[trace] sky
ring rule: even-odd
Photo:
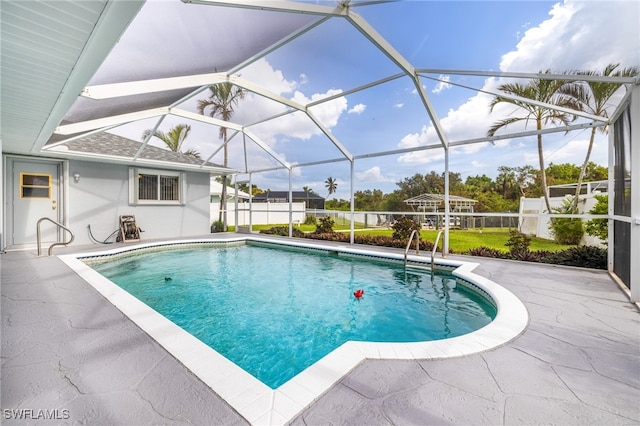
[[[610,63],[620,63],[622,67],[640,65],[640,1],[579,1],[567,0],[560,2],[534,1],[407,1],[355,7],[356,11],[415,68],[435,70],[471,70],[516,72],[601,70]],[[154,60],[170,69],[188,65],[200,72],[220,71],[241,59],[250,31],[273,34],[287,31],[278,14],[243,12],[213,24],[206,15],[211,8],[161,0],[147,2],[115,50],[112,58],[96,76],[94,82],[110,82],[109,69],[130,79],[147,78],[141,66],[133,71],[131,64],[151,53],[149,44],[158,50]],[[239,72],[241,77],[255,82],[281,96],[303,104],[341,93],[398,73],[400,69],[343,19],[331,19]],[[355,156],[437,144],[438,136],[410,78],[403,77],[311,107],[311,111],[343,148]],[[513,106],[499,105],[489,113],[490,95],[451,84],[493,90],[509,79],[494,77],[476,77],[436,72],[420,80],[450,142],[483,137],[493,123],[518,112]],[[344,158],[341,152],[304,113],[296,112],[249,128],[285,161],[298,164]],[[407,153],[359,159],[354,163],[354,191],[379,189],[388,194],[398,188],[397,183],[413,175],[444,171],[444,149],[432,149]],[[535,136],[451,148],[448,169],[465,177],[485,174],[495,179],[500,166],[538,165]],[[332,197],[349,199],[351,178],[348,160],[292,169],[293,190],[309,187],[322,196],[327,196],[325,180],[332,176],[339,185]],[[546,162],[582,164],[586,151],[590,130],[542,136]],[[184,148],[196,148],[206,159],[220,144],[218,128],[170,116],[159,127],[165,131],[177,124],[190,124],[193,128]],[[249,168],[266,169],[279,165],[255,144],[238,135],[229,144],[229,167],[245,169],[245,146]],[[249,92],[235,109],[232,121],[246,126],[284,111],[281,105]],[[290,173],[283,170],[252,174],[251,181],[262,189],[288,190]],[[140,140],[141,133],[155,124],[152,120],[111,129],[114,133]],[[598,164],[607,165],[607,137],[598,134],[591,159]],[[233,32],[233,18],[248,26],[223,47],[215,43],[217,31]],[[188,36],[209,26],[212,39],[209,45],[200,37]],[[180,106],[193,111],[205,92]],[[175,18],[186,9],[193,15],[188,20]],[[209,52],[191,60],[188,52]],[[506,129],[508,133],[524,129],[515,125]],[[221,151],[211,161],[222,164]],[[207,69],[217,63],[221,68]],[[296,17],[300,22],[309,17]]]

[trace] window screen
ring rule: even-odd
[[[138,174],[139,181],[138,194],[138,200],[158,200],[158,185],[157,183],[158,179],[158,175]]]
[[[179,187],[178,176],[159,176],[160,182],[160,200],[168,200],[175,201],[179,200],[179,193],[178,189]]]
[[[129,201],[134,204],[139,202],[152,204],[154,202],[160,203],[167,202],[171,204],[178,203],[182,203],[183,179],[183,173],[179,172],[165,172],[157,170],[132,169],[132,173],[131,177],[136,177],[135,186],[130,186],[130,190],[134,192]]]

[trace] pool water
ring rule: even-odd
[[[477,330],[492,321],[496,314],[496,308],[483,297],[459,283],[453,275],[437,273],[432,277],[429,270],[405,269],[403,265],[357,259],[333,254],[278,249],[266,246],[248,244],[235,246],[168,249],[116,258],[103,262],[91,263],[91,267],[220,353],[271,388],[276,388],[347,341],[396,342],[427,341],[457,336]],[[365,291],[359,300],[353,294],[358,288]]]

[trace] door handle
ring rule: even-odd
[[[56,200],[52,200],[52,210],[55,210],[57,206],[57,203],[56,205],[57,201]]]

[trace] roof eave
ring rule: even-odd
[[[213,166],[156,160],[140,158],[134,160],[130,158],[117,156],[82,152],[82,153],[71,151],[57,151],[53,149],[47,150],[47,154],[60,158],[83,161],[87,161],[143,167],[151,167],[172,170],[189,171],[205,173],[212,175],[229,175],[238,174],[239,170],[217,166]]]

